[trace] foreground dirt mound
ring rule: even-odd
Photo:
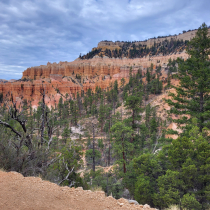
[[[24,177],[20,174],[16,172],[10,172],[8,173],[0,171],[0,209],[3,210],[52,210],[56,209],[63,210],[92,210],[125,209],[142,209],[153,210],[147,206],[149,205],[139,205],[129,204],[128,200],[122,199],[117,200],[111,197],[106,197],[103,191],[93,192],[88,190],[86,191],[81,188],[77,188],[61,187],[53,183],[48,182],[36,177]]]

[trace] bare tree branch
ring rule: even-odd
[[[156,142],[154,148],[152,152],[152,154],[155,154],[157,143],[158,145],[158,140],[160,137],[160,130],[159,128],[158,136],[156,138]]]
[[[22,137],[22,135],[18,132],[11,126],[7,123],[0,120],[0,124],[4,125],[6,127],[10,128],[14,133],[20,137]]]
[[[66,180],[70,180],[68,178],[71,173],[73,172],[74,168],[74,166],[71,171],[69,169],[67,165],[64,161],[64,157],[63,159],[63,164],[64,164],[66,169],[68,172],[68,173],[64,179],[59,183],[59,185],[65,181]]]
[[[60,158],[61,154],[58,155],[60,156],[53,158],[48,164],[47,162],[47,167],[54,163],[55,162]]]
[[[22,120],[19,118],[23,113],[24,109],[22,109],[22,110],[18,115],[18,110],[16,106],[16,102],[13,102],[13,96],[12,98],[13,110],[10,105],[9,107],[9,113],[12,119],[13,119],[19,123],[23,129],[26,134],[26,124],[25,126],[26,120]]]

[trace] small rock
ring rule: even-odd
[[[128,200],[123,198],[121,198],[117,200],[119,201],[117,202],[122,203],[129,204]]]
[[[76,190],[81,191],[79,190],[83,190],[83,187],[77,187]]]
[[[124,204],[125,203],[123,203],[118,204],[120,205],[121,208]]]
[[[117,202],[118,205],[123,206],[125,204],[123,203]]]
[[[128,200],[130,204],[140,205],[139,204],[136,200]]]
[[[143,207],[143,209],[149,209],[151,207],[147,204],[146,203]]]

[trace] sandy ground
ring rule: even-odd
[[[153,210],[147,206],[149,205],[139,205],[129,204],[128,201],[122,198],[117,200],[112,197],[105,197],[105,193],[101,191],[93,192],[87,189],[86,191],[81,188],[60,187],[56,184],[44,181],[40,178],[36,177],[24,177],[20,174],[16,172],[6,172],[0,171],[0,209],[3,210],[105,210],[116,209],[114,210],[123,209],[136,209]]]

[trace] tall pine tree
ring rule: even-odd
[[[187,124],[189,129],[191,122],[192,117],[197,118],[200,131],[202,131],[203,127],[206,126],[210,127],[209,118],[210,120],[210,63],[209,59],[210,51],[210,38],[208,35],[208,27],[204,22],[201,27],[199,27],[195,37],[188,43],[187,52],[189,54],[189,58],[186,61],[179,59],[179,64],[178,77],[180,81],[180,85],[177,87],[173,87],[177,90],[175,94],[171,93],[172,99],[167,100],[168,104],[172,106],[171,113],[177,114],[181,116],[176,122],[180,125]]]

